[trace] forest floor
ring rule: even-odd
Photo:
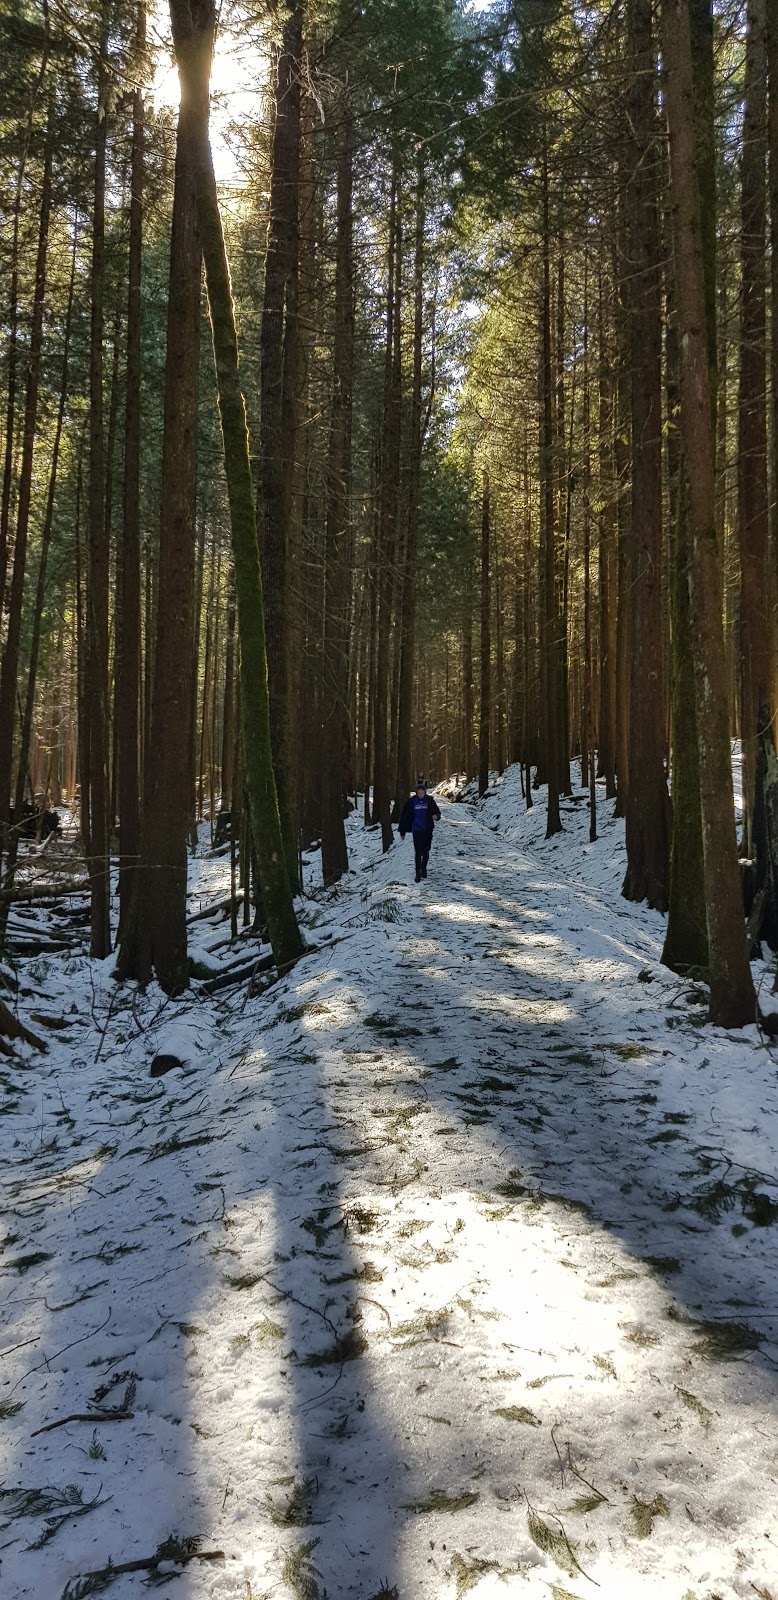
[[[4,1600],[61,1600],[108,1592],[114,1600],[137,1600],[153,1578],[189,1600],[341,1600],[584,1600],[778,1600],[778,1079],[776,1057],[753,1028],[733,1035],[704,1026],[704,994],[661,968],[662,918],[620,899],[624,833],[603,802],[599,842],[588,845],[585,804],[566,804],[564,834],[546,844],[542,805],[525,815],[513,769],[483,803],[443,796],[428,881],[415,885],[410,840],[381,857],[380,836],[350,819],[353,870],[337,891],[307,894],[306,931],[317,947],[288,978],[254,1000],[242,989],[170,1002],[113,985],[111,960],[96,967],[79,954],[21,961],[19,1010],[62,1018],[48,1051],[0,1066],[2,1216],[0,1310],[0,1589]],[[192,908],[224,896],[229,863],[204,852],[195,865]],[[233,960],[217,920],[197,923],[199,955]],[[157,1052],[178,1053],[185,1065],[154,1081],[148,1070]],[[122,1574],[121,1563],[161,1562]]]

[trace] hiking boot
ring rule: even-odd
[[[418,883],[421,881],[421,874],[417,871],[416,875],[415,876],[415,882]]]
[[[421,874],[422,878],[426,879],[427,877],[427,868],[422,866],[422,870]]]

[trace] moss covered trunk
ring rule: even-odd
[[[302,953],[303,943],[296,920],[284,850],[272,759],[264,605],[244,397],[241,389],[236,327],[229,269],[221,221],[208,130],[208,86],[215,10],[210,0],[194,9],[187,0],[170,0],[171,21],[183,96],[189,99],[195,152],[196,191],[211,321],[231,525],[240,648],[240,679],[244,778],[273,955],[280,968]]]

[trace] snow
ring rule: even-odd
[[[23,1048],[24,1064],[0,1062],[3,1220],[0,1326],[0,1593],[4,1600],[56,1600],[88,1593],[83,1575],[153,1555],[167,1537],[199,1538],[216,1560],[162,1561],[173,1593],[191,1600],[301,1596],[566,1600],[701,1600],[778,1595],[776,1364],[778,1360],[778,1094],[774,1055],[754,1028],[730,1034],[703,1025],[704,993],[661,968],[662,917],[622,901],[623,828],[600,801],[600,839],[590,846],[585,803],[564,805],[565,833],[546,843],[542,790],[526,814],[512,768],[480,804],[471,792],[444,785],[428,881],[415,885],[410,840],[381,856],[380,834],[349,818],[352,870],[336,891],[321,890],[318,856],[308,858],[304,915],[313,950],[287,979],[252,999],[244,986],[208,997],[199,985],[180,1002],[112,983],[112,964],[50,956],[20,964],[22,1018],[37,1010],[66,1019],[45,1057]],[[194,864],[192,911],[227,894],[229,862],[203,853]],[[195,922],[197,948],[213,966],[229,963],[228,922]],[[149,1573],[111,1574],[111,1600],[141,1596]],[[152,1059],[175,1054],[183,1065],[152,1081]]]

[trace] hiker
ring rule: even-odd
[[[419,777],[416,786],[415,793],[407,800],[402,813],[399,826],[400,837],[404,840],[406,833],[412,832],[415,851],[416,874],[415,879],[417,883],[427,876],[427,865],[431,848],[435,821],[441,819],[441,813],[434,798],[427,793],[426,781]]]

